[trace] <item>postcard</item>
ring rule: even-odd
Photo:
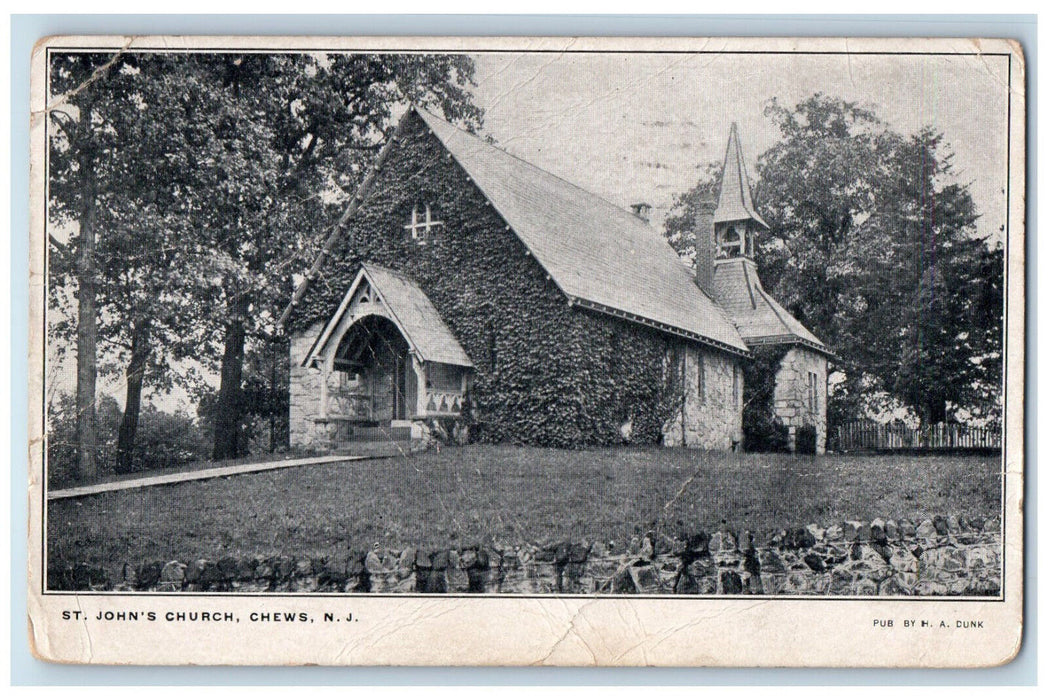
[[[1025,311],[1025,62],[1020,45],[1004,39],[59,36],[39,41],[32,58],[29,633],[35,655],[53,662],[107,664],[980,667],[1010,662],[1022,642]]]

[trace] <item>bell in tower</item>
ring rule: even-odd
[[[749,179],[739,140],[737,125],[733,122],[731,126],[718,200],[713,219],[714,227],[715,262],[739,258],[753,259],[755,252],[755,237],[759,230],[767,230],[768,226],[756,211],[753,205]]]

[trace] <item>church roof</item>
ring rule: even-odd
[[[697,285],[672,248],[660,234],[634,214],[510,154],[418,108],[418,114],[572,303],[698,340],[736,352],[747,353],[747,347],[727,315]]]
[[[474,367],[470,359],[428,298],[412,280],[403,274],[372,263],[364,263],[338,309],[331,318],[306,358],[304,364],[308,364],[323,349],[342,320],[359,285],[365,280],[377,294],[395,324],[411,348],[423,362],[435,362],[466,367]]]
[[[748,220],[754,220],[765,228],[769,227],[756,211],[752,201],[750,181],[742,153],[738,133],[737,124],[733,122],[731,126],[728,144],[725,157],[718,201],[714,214],[714,223]]]
[[[752,262],[743,258],[717,264],[713,275],[713,288],[717,301],[733,319],[739,332],[747,344],[754,345],[789,343],[799,343],[823,353],[830,354],[825,345],[764,290]]]

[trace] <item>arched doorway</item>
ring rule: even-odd
[[[380,315],[367,315],[355,321],[345,332],[332,359],[332,368],[338,378],[338,392],[328,397],[330,412],[378,423],[408,420],[413,416],[417,402],[418,381],[411,357],[409,344],[392,320]]]

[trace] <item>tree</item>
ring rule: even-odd
[[[699,167],[701,173],[698,183],[690,190],[676,197],[671,210],[664,224],[666,239],[682,259],[690,262],[694,260],[696,253],[696,231],[694,225],[701,212],[703,205],[716,204],[723,163],[708,163]]]
[[[962,392],[957,402],[973,417],[1000,423],[1002,415],[1004,312],[1004,250],[1000,242],[978,245],[973,241],[969,254],[971,262],[957,269],[957,277],[952,286],[959,311],[956,317],[959,330],[955,336],[970,358],[957,379]]]
[[[124,412],[117,440],[116,471],[130,471],[145,378],[157,389],[193,383],[191,371],[170,372],[170,363],[194,353],[206,357],[201,318],[205,316],[211,258],[196,243],[187,228],[188,190],[186,153],[199,135],[186,114],[193,76],[177,69],[177,59],[161,54],[126,54],[90,79],[88,87],[107,98],[94,100],[86,111],[79,102],[79,116],[90,115],[91,125],[85,137],[52,140],[52,209],[57,223],[83,199],[70,184],[79,180],[89,157],[92,164],[89,175],[94,191],[92,217],[81,217],[70,247],[54,246],[52,288],[57,293],[75,279],[81,298],[81,311],[75,331],[83,337],[85,330],[99,338],[89,346],[78,341],[78,359],[100,359],[102,373],[125,373],[127,384]],[[86,280],[68,265],[69,247],[90,262],[91,274]],[[60,55],[55,60],[54,73],[64,76],[66,60]],[[55,333],[68,338],[70,329],[57,323]],[[100,345],[104,351],[99,355],[87,348]],[[83,89],[73,96],[82,101]],[[89,299],[93,310],[83,309]]]
[[[835,352],[834,369],[844,380],[834,386],[830,410],[831,421],[852,420],[871,408],[871,397],[883,392],[906,405],[924,422],[944,421],[952,410],[1000,395],[1001,257],[976,235],[977,212],[966,185],[956,183],[951,164],[952,155],[941,134],[926,128],[907,138],[893,131],[869,108],[818,93],[790,109],[770,100],[764,113],[777,124],[783,137],[757,159],[755,192],[756,205],[771,228],[757,240],[757,254],[763,285]],[[696,204],[717,186],[710,167],[694,189],[680,196],[666,225],[669,242],[684,254]]]
[[[860,231],[890,254],[864,256],[867,262],[858,275],[869,291],[867,299],[878,293],[886,310],[871,318],[858,314],[857,323],[889,323],[878,327],[894,331],[887,335],[867,330],[849,350],[865,370],[875,375],[889,392],[914,410],[923,424],[932,424],[948,420],[950,407],[958,407],[969,393],[967,384],[977,380],[972,362],[974,352],[981,352],[968,341],[1000,329],[1001,316],[992,314],[980,317],[968,313],[970,296],[977,288],[966,284],[987,246],[976,235],[977,212],[967,188],[952,182],[951,155],[940,134],[926,128],[908,138],[886,137],[885,176],[876,183],[875,210]]]
[[[125,96],[122,83],[104,79],[120,72],[120,54],[57,54],[51,66],[49,90],[54,99],[48,113],[50,127],[58,133],[49,142],[50,210],[53,222],[75,227],[72,243],[54,258],[56,279],[68,279],[75,283],[77,299],[76,345],[77,353],[76,412],[76,469],[81,479],[97,474],[96,452],[97,442],[96,407],[98,321],[97,310],[96,245],[99,198],[105,187],[100,184],[111,170],[111,155],[115,144],[113,132],[108,129],[105,114],[108,108]]]

